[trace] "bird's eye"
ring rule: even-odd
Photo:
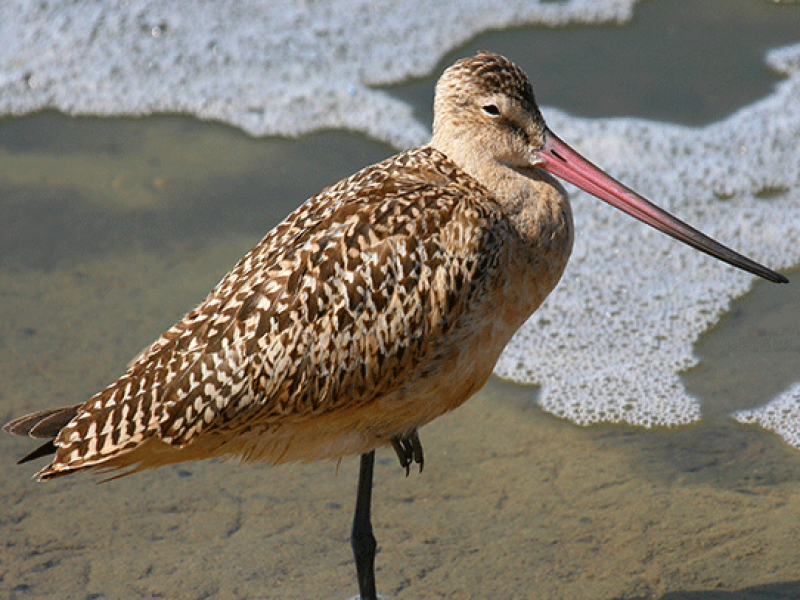
[[[497,105],[493,104],[488,104],[483,106],[482,105],[482,110],[487,114],[494,117],[500,116],[500,110]]]

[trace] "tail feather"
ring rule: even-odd
[[[56,437],[62,428],[76,416],[81,404],[32,413],[11,421],[3,426],[4,430],[14,435],[45,439],[52,439]]]
[[[4,425],[3,429],[11,434],[49,440],[19,460],[17,464],[25,463],[50,454],[54,454],[57,450],[54,440],[62,428],[76,416],[81,404],[37,412],[16,419]]]
[[[17,461],[17,464],[22,464],[50,454],[55,454],[57,448],[51,439],[44,444],[36,448],[36,449]]]

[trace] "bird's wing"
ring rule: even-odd
[[[86,402],[56,438],[57,462],[69,470],[104,462],[111,456],[130,450],[154,434],[168,444],[185,445],[206,430],[222,427],[258,412],[259,420],[269,421],[322,412],[369,401],[400,384],[397,375],[419,361],[432,341],[456,321],[473,296],[486,289],[483,274],[496,271],[486,263],[495,253],[481,251],[497,230],[489,224],[500,212],[473,198],[486,192],[468,181],[459,187],[452,184],[452,164],[439,154],[432,162],[430,147],[404,153],[367,169],[313,197],[276,227],[226,275],[204,302],[154,342],[119,380]]]

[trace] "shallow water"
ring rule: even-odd
[[[683,376],[690,392],[701,397],[708,418],[698,426],[650,431],[621,426],[578,427],[536,409],[537,389],[493,380],[466,406],[423,429],[427,460],[425,472],[405,478],[391,451],[380,452],[374,498],[379,590],[388,598],[751,599],[800,597],[798,534],[800,455],[774,435],[727,420],[729,411],[761,404],[792,382],[799,368],[797,282],[783,289],[759,282],[696,347],[702,364]],[[358,135],[327,132],[295,141],[249,138],[229,128],[178,117],[127,120],[70,119],[50,113],[0,123],[0,362],[0,421],[26,412],[81,401],[120,374],[130,358],[196,303],[255,241],[302,200],[325,185],[395,151]],[[91,476],[70,477],[45,485],[29,481],[32,465],[16,466],[12,461],[33,448],[25,439],[0,438],[0,517],[4,546],[0,559],[0,596],[14,598],[347,598],[356,592],[348,542],[357,460],[312,465],[275,468],[210,462],[167,468],[97,486]],[[541,34],[521,29],[474,42],[514,57],[527,54],[523,41]],[[688,78],[682,94],[695,99],[704,94],[701,76]],[[743,100],[726,100],[702,119],[720,118]],[[622,37],[647,25],[641,14],[629,27],[604,28]],[[597,41],[582,42],[581,31],[594,36],[590,27],[565,32],[598,53]],[[556,87],[550,105],[570,90]],[[762,12],[766,4],[736,3]],[[641,10],[654,10],[665,2],[649,2]],[[753,87],[769,92],[762,78]]]
[[[627,25],[578,25],[562,28],[523,28],[483,33],[447,54],[440,62],[442,69],[459,58],[487,49],[513,58],[531,77],[538,104],[549,107],[557,107],[577,116],[597,118],[612,117],[635,117],[695,126],[703,125],[722,119],[734,111],[769,94],[780,76],[764,67],[764,54],[768,49],[799,41],[800,11],[797,6],[757,0],[731,0],[722,5],[714,0],[649,0],[636,5],[632,22]],[[412,104],[419,119],[429,124],[432,120],[432,106],[429,100],[435,83],[435,76],[386,89]]]

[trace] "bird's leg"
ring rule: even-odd
[[[421,473],[424,465],[424,456],[422,446],[416,429],[412,429],[408,434],[392,438],[392,445],[398,457],[401,467],[405,468],[407,477],[409,475],[412,462],[419,464],[419,470]]]
[[[374,566],[377,543],[373,533],[371,521],[371,500],[375,454],[374,450],[361,455],[360,468],[355,511],[351,533],[351,544],[355,559],[359,590],[359,600],[377,600]],[[423,449],[416,428],[407,434],[393,438],[392,443],[401,465],[409,475],[411,463],[417,463],[421,473],[424,463]]]
[[[374,566],[377,543],[373,533],[371,521],[371,501],[375,452],[374,450],[361,455],[360,468],[355,511],[351,534],[351,542],[356,564],[360,600],[377,600]]]

